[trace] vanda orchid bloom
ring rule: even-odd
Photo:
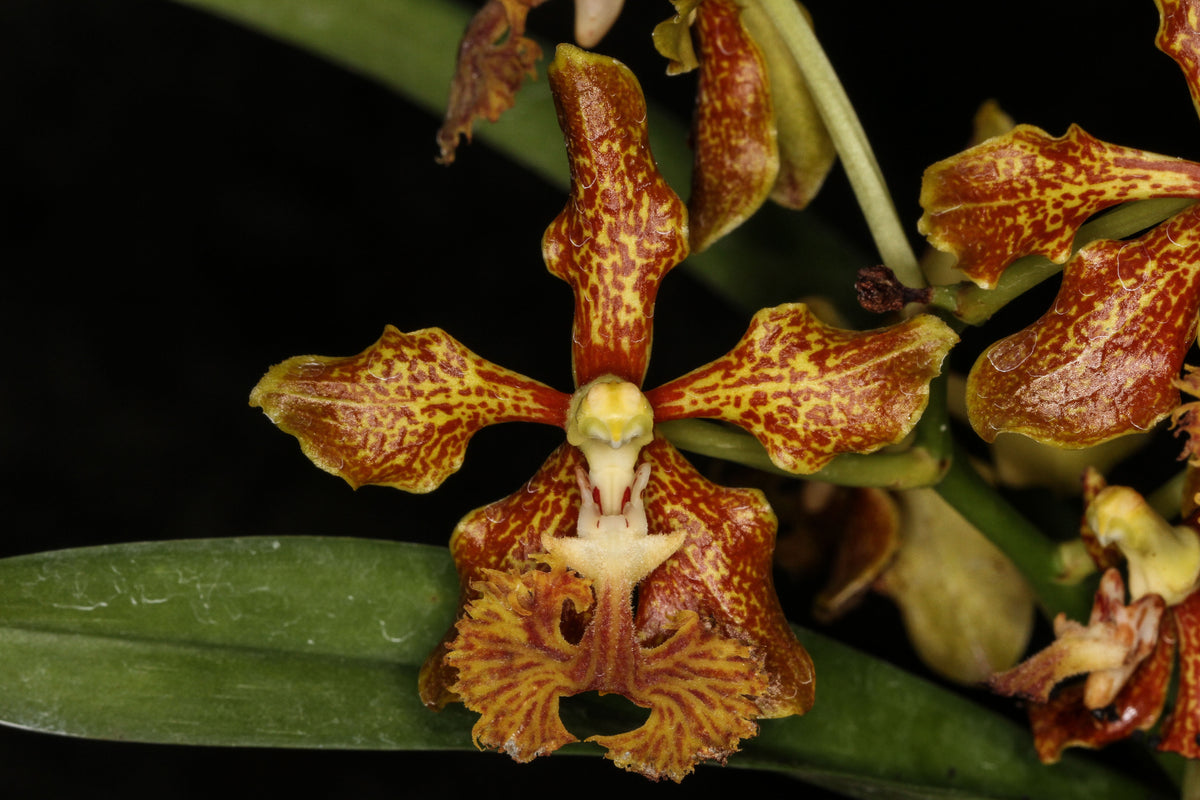
[[[840,452],[869,452],[905,437],[926,405],[930,381],[956,337],[940,319],[922,315],[885,330],[861,333],[825,327],[800,303],[759,311],[739,345],[722,358],[645,394],[640,389],[650,353],[654,304],[659,282],[688,253],[686,209],[658,173],[648,148],[644,101],[633,74],[616,61],[562,45],[549,72],[573,176],[570,202],[545,233],[542,246],[549,271],[569,283],[576,295],[572,343],[576,391],[571,396],[487,362],[436,328],[405,334],[389,327],[376,345],[351,358],[299,357],[273,367],[251,396],[281,428],[297,436],[310,459],[356,486],[368,482],[427,492],[459,468],[469,436],[488,424],[520,420],[562,426],[567,438],[522,490],[464,517],[450,543],[464,589],[458,622],[421,672],[420,695],[433,708],[459,698],[480,716],[473,733],[476,742],[526,762],[576,740],[559,719],[559,698],[588,692],[619,694],[652,711],[644,725],[626,734],[593,737],[620,766],[656,778],[682,779],[701,759],[723,759],[757,731],[755,719],[804,713],[813,702],[813,664],[790,630],[774,592],[771,571],[776,519],[760,492],[711,485],[653,429],[661,421],[694,417],[725,419],[756,434],[778,466],[799,473],[814,472]]]
[[[1036,751],[1043,762],[1056,763],[1065,748],[1073,746],[1096,748],[1155,727],[1163,711],[1176,659],[1179,667],[1178,688],[1173,709],[1162,725],[1157,747],[1193,759],[1200,758],[1200,514],[1193,513],[1185,525],[1171,526],[1151,508],[1138,493],[1126,487],[1106,485],[1092,473],[1085,493],[1089,499],[1082,527],[1084,541],[1103,574],[1087,626],[1059,616],[1054,623],[1056,641],[1012,670],[993,677],[990,684],[996,692],[1028,698]],[[1051,692],[1061,681],[1085,674],[1087,679]],[[1130,599],[1126,603],[1126,582],[1116,564],[1125,559]]]
[[[978,286],[990,290],[1013,261],[1028,254],[1040,254],[1057,263],[1067,262],[1054,307],[1035,323],[985,349],[968,375],[967,411],[974,429],[988,442],[1002,432],[1017,432],[1060,447],[1084,447],[1152,427],[1180,403],[1175,383],[1195,332],[1200,299],[1200,204],[1187,208],[1136,239],[1092,241],[1071,258],[1075,231],[1093,214],[1129,200],[1176,197],[1200,199],[1200,164],[1101,142],[1073,125],[1061,139],[1026,124],[928,168],[923,186],[921,230],[935,247],[957,255],[959,268]],[[1200,0],[1156,0],[1162,18],[1156,44],[1182,67],[1195,102],[1200,96],[1200,32],[1195,27]]]
[[[692,136],[695,151],[691,197],[688,201],[690,250],[699,252],[738,226],[769,198],[789,208],[803,209],[816,194],[833,164],[836,153],[801,73],[784,42],[756,0],[673,0],[678,15],[655,28],[654,40],[659,52],[670,60],[668,72],[674,74],[700,69]],[[533,76],[541,47],[524,35],[526,14],[545,0],[492,0],[475,15],[462,41],[446,116],[438,137],[443,163],[452,163],[460,136],[470,137],[473,121],[480,117],[494,121],[515,102],[515,94],[526,75]],[[576,0],[576,39],[581,46],[593,47],[611,27],[623,4],[622,0]]]

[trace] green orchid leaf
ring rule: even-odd
[[[469,745],[467,714],[431,715],[416,698],[416,673],[428,650],[450,624],[458,589],[454,569],[445,551],[413,545],[351,539],[263,538],[133,544],[50,552],[0,561],[0,719],[27,728],[93,738],[196,744],[379,748],[433,748]]]
[[[72,736],[184,744],[375,749],[470,749],[474,715],[455,705],[437,714],[421,706],[416,693],[416,670],[453,618],[459,585],[447,550],[428,546],[344,538],[235,538],[117,545],[36,554],[0,560],[0,722]],[[1027,731],[953,694],[816,634],[801,633],[819,668],[819,702],[806,717],[764,721],[761,735],[730,761],[732,765],[779,771],[856,796],[1043,797],[1099,799],[1135,796],[1135,787],[1117,774],[1082,759],[1067,758],[1051,769],[1037,763]],[[572,705],[565,723],[580,736],[608,726],[621,711],[600,698]],[[582,744],[571,750],[599,755],[600,749]]]

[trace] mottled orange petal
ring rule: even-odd
[[[1170,680],[1175,650],[1173,638],[1160,634],[1152,654],[1139,665],[1110,706],[1095,710],[1090,709],[1083,703],[1084,685],[1080,683],[1065,686],[1046,703],[1031,703],[1028,710],[1037,754],[1043,763],[1051,764],[1059,761],[1063,750],[1069,747],[1099,748],[1113,742],[1127,738],[1135,732],[1149,730],[1156,724],[1164,705]],[[1160,631],[1170,631],[1171,621],[1164,616]]]
[[[637,691],[629,693],[630,700],[653,709],[645,724],[626,733],[588,738],[607,749],[607,756],[619,766],[656,780],[665,777],[680,782],[700,761],[715,760],[724,763],[727,756],[736,751],[739,740],[756,736],[758,709],[753,698],[766,690],[768,679],[745,645],[705,629],[696,613],[684,612],[675,622],[675,629],[670,638],[656,647],[642,650],[643,661],[637,672]]]
[[[1160,26],[1156,41],[1158,48],[1175,60],[1183,71],[1196,109],[1200,114],[1200,2],[1196,0],[1155,0],[1160,13]]]
[[[804,304],[788,304],[758,312],[738,346],[724,357],[646,394],[654,408],[657,421],[696,417],[719,418],[743,427],[762,441],[775,465],[795,473],[814,473],[841,452],[867,453],[904,438],[919,418],[927,403],[929,381],[939,373],[941,361],[958,338],[940,319],[922,314],[890,328],[860,332],[837,329],[820,322]]]
[[[571,171],[571,200],[545,233],[542,250],[550,272],[566,281],[574,292],[573,367],[577,387],[609,373],[640,386],[650,353],[654,304],[661,278],[688,253],[686,208],[659,173],[648,145],[645,104],[638,81],[626,67],[610,58],[591,54],[569,45],[560,45],[549,71],[560,123],[565,135]]]
[[[343,478],[354,487],[366,484],[386,485],[412,492],[430,492],[460,467],[469,438],[483,426],[509,421],[529,421],[563,426],[569,397],[538,382],[482,359],[440,329],[427,329],[405,334],[388,325],[379,341],[355,357],[298,356],[274,366],[251,392],[250,405],[261,407],[282,430],[297,437],[305,454],[319,467]]]
[[[1179,653],[1179,686],[1172,713],[1163,726],[1160,749],[1179,753],[1190,759],[1200,758],[1200,592],[1195,592],[1178,605],[1171,607],[1170,614],[1173,618],[1173,626],[1164,625],[1164,629],[1178,639]]]
[[[734,0],[706,0],[697,8],[694,32],[699,53],[700,69],[692,134],[694,157],[692,193],[688,203],[692,250],[699,252],[741,224],[760,207],[773,189],[780,167],[770,83],[764,58],[740,20],[741,12]]]
[[[723,488],[706,480],[666,440],[658,438],[644,449],[643,458],[653,466],[644,498],[651,532],[686,532],[687,538],[679,551],[640,584],[636,628],[643,641],[658,642],[672,629],[680,611],[694,611],[711,622],[722,635],[748,643],[752,651],[762,655],[770,684],[758,700],[759,716],[771,718],[805,713],[813,703],[814,677],[811,659],[792,633],[774,590],[772,564],[777,519],[759,490]]]
[[[560,566],[547,573],[534,569],[521,573],[489,571],[471,586],[480,596],[468,605],[464,616],[457,624],[459,635],[451,645],[447,663],[457,671],[458,679],[452,688],[468,708],[481,714],[472,731],[476,746],[503,750],[520,763],[529,761],[578,740],[566,730],[559,717],[559,698],[584,691],[587,676],[569,668],[579,655],[579,648],[566,640],[560,627],[564,606],[569,603],[577,612],[585,611],[593,605],[591,583]]]
[[[1068,264],[1054,307],[1034,324],[992,345],[979,357],[968,378],[967,399],[970,422],[981,437],[990,442],[1001,432],[1019,432],[1039,441],[1065,447],[1085,447],[1153,426],[1180,402],[1174,383],[1195,332],[1197,310],[1200,305],[1200,209],[1193,206],[1137,240],[1094,242],[1081,250]]]
[[[739,740],[757,734],[755,697],[767,688],[761,660],[742,642],[705,627],[694,612],[677,614],[661,640],[646,646],[635,637],[631,603],[634,578],[622,568],[610,573],[604,561],[590,565],[599,569],[591,581],[564,567],[560,556],[574,554],[573,538],[547,539],[550,554],[540,556],[550,570],[531,568],[506,572],[488,571],[471,587],[479,596],[468,604],[446,660],[458,677],[452,688],[469,708],[481,714],[473,732],[478,745],[504,750],[518,761],[527,761],[575,740],[558,719],[559,698],[585,692],[620,695],[652,712],[644,724],[629,733],[595,736],[588,739],[608,748],[608,757],[622,767],[654,779],[682,780],[700,760],[723,759],[736,750]],[[575,644],[563,633],[565,617],[585,625]],[[636,549],[646,538],[664,539],[643,532],[622,543]]]
[[[536,77],[535,63],[541,56],[541,50],[536,42],[524,36],[526,14],[546,0],[490,0],[473,17],[460,43],[456,71],[453,79],[444,122],[437,135],[440,152],[439,163],[452,164],[461,135],[470,140],[473,122],[480,117],[494,122],[514,104],[516,93],[526,76]]]
[[[1062,137],[1054,138],[1036,127],[1022,125],[930,167],[925,171],[920,202],[925,211],[917,226],[935,248],[958,256],[957,268],[983,288],[992,288],[1005,268],[1018,257],[1038,253],[1060,264],[1069,258],[1075,233],[1087,218],[1101,210],[1126,201],[1156,197],[1200,197],[1200,164],[1101,142],[1074,125]]]
[[[456,565],[463,592],[457,617],[461,618],[465,605],[470,599],[470,585],[483,579],[491,571],[519,570],[528,565],[534,556],[542,553],[542,536],[562,536],[574,534],[578,514],[579,494],[575,475],[576,469],[586,464],[578,449],[564,443],[555,450],[534,476],[517,491],[507,497],[472,511],[460,520],[451,538],[450,549]],[[443,640],[426,659],[419,678],[419,690],[423,702],[432,708],[439,708],[457,699],[450,690],[456,679],[456,672],[444,661],[450,643],[458,632],[453,626]]]

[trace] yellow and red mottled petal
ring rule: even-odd
[[[1136,731],[1147,731],[1156,724],[1164,705],[1170,680],[1175,649],[1173,639],[1160,633],[1171,629],[1171,621],[1164,616],[1155,648],[1151,655],[1141,662],[1111,705],[1095,711],[1084,706],[1084,684],[1074,684],[1064,687],[1046,703],[1030,704],[1028,711],[1037,754],[1043,763],[1052,764],[1060,760],[1062,751],[1068,747],[1098,748],[1128,737]]]
[[[460,43],[456,71],[452,82],[446,115],[436,137],[440,147],[440,163],[452,164],[461,135],[470,140],[473,122],[480,117],[494,122],[515,103],[515,94],[526,76],[536,77],[535,63],[541,56],[541,50],[537,43],[524,36],[526,14],[546,0],[490,0],[473,17]]]
[[[927,404],[929,381],[939,373],[941,361],[958,338],[940,319],[922,314],[892,327],[864,332],[842,330],[822,323],[804,304],[788,304],[758,312],[738,346],[724,357],[646,394],[659,421],[696,417],[719,418],[736,424],[757,436],[777,467],[796,473],[814,473],[841,452],[865,453],[899,441],[910,431]]]
[[[470,587],[491,571],[520,570],[529,564],[532,557],[543,552],[542,537],[572,535],[576,528],[579,503],[576,469],[587,464],[577,448],[564,443],[553,452],[534,476],[516,492],[500,500],[474,510],[460,520],[451,538],[450,549],[455,561],[463,591],[460,598],[459,619],[470,598]],[[450,689],[456,679],[456,673],[444,660],[451,642],[458,634],[452,626],[445,637],[426,659],[419,677],[419,692],[424,703],[431,708],[440,708],[457,699]]]
[[[1174,410],[1180,400],[1175,381],[1195,332],[1197,310],[1200,305],[1200,208],[1193,206],[1137,240],[1125,241],[1100,240],[1087,245],[1069,263],[1052,309],[1029,327],[992,345],[978,359],[968,378],[967,400],[970,422],[981,437],[990,442],[1001,432],[1017,432],[1060,447],[1085,447],[1150,427]]]
[[[576,469],[587,464],[577,448],[564,443],[555,450],[536,473],[522,488],[505,498],[474,510],[460,520],[451,538],[450,549],[458,569],[461,583],[466,586],[479,579],[484,569],[505,570],[523,567],[532,556],[543,553],[542,536],[574,535],[580,503]]]
[[[636,628],[641,641],[660,643],[676,625],[679,611],[695,611],[725,637],[742,641],[763,658],[770,685],[757,699],[760,717],[778,717],[805,713],[813,703],[814,676],[811,659],[792,633],[774,590],[772,564],[777,519],[759,490],[723,488],[706,480],[665,439],[657,438],[642,451],[652,470],[644,498],[651,533],[685,532],[688,536],[679,550],[639,585]]]
[[[271,368],[252,391],[250,405],[260,407],[282,430],[297,437],[305,454],[319,467],[343,478],[354,487],[371,484],[391,486],[413,492],[430,492],[460,467],[469,438],[483,426],[509,421],[530,421],[563,426],[570,397],[549,387],[480,358],[442,330],[433,328],[405,334],[388,325],[379,341],[355,357],[335,358],[316,356],[297,356]]]
[[[1170,631],[1178,641],[1179,653],[1179,686],[1172,713],[1163,726],[1159,749],[1178,753],[1190,759],[1200,758],[1200,592],[1194,592],[1181,603],[1168,609],[1174,624],[1168,625],[1164,621],[1164,631]]]
[[[635,703],[653,709],[644,725],[626,733],[588,738],[607,749],[607,757],[623,768],[656,780],[666,777],[679,782],[702,760],[721,760],[736,751],[739,740],[756,736],[758,709],[753,698],[767,690],[767,682],[760,659],[755,659],[746,645],[704,629],[696,613],[684,612],[675,620],[675,629],[669,639],[655,647],[642,650],[634,687],[625,695]]]
[[[1182,68],[1196,109],[1200,114],[1200,2],[1196,0],[1155,0],[1160,13],[1160,26],[1156,40],[1158,48],[1172,58]]]
[[[568,282],[574,293],[573,367],[577,387],[609,373],[640,386],[649,357],[655,299],[662,277],[688,254],[686,209],[659,173],[648,146],[645,104],[639,83],[625,66],[610,58],[588,53],[569,45],[560,45],[549,73],[570,162],[571,194],[567,207],[548,228],[543,239],[544,258],[551,273]]]
[[[469,708],[481,715],[471,732],[477,746],[503,750],[522,763],[578,740],[564,728],[559,716],[559,698],[584,690],[568,667],[579,655],[579,648],[567,641],[561,631],[561,617],[567,603],[580,613],[594,604],[590,582],[559,566],[546,573],[532,568],[524,573],[489,571],[471,587],[480,595],[466,607],[464,617],[457,623],[458,637],[451,643],[446,663],[457,672],[458,680],[451,688]]]
[[[779,170],[779,153],[770,84],[765,59],[741,21],[739,5],[732,0],[706,0],[698,6],[693,28],[699,52],[700,68],[692,133],[694,156],[692,193],[688,203],[692,251],[699,252],[737,227],[763,204],[774,187]]]
[[[804,209],[816,195],[832,167],[837,155],[832,139],[820,115],[803,73],[790,53],[788,44],[771,18],[758,3],[744,4],[742,19],[766,61],[768,71],[780,159],[779,173],[770,196],[773,201],[790,208]],[[808,11],[801,5],[801,11],[808,17]]]
[[[1200,197],[1200,164],[1101,142],[1074,125],[1059,139],[1031,126],[1022,125],[928,168],[924,176],[920,201],[925,212],[917,226],[935,248],[958,256],[957,268],[983,288],[992,288],[1005,268],[1017,258],[1036,252],[1060,264],[1069,258],[1075,233],[1088,217],[1104,209],[1129,200],[1159,197]]]

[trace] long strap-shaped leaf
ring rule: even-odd
[[[195,744],[380,749],[470,749],[472,715],[455,706],[434,714],[416,699],[416,669],[452,619],[459,586],[447,550],[427,546],[346,538],[233,538],[119,545],[38,554],[0,560],[0,722],[67,735],[135,741]],[[1071,758],[1050,769],[1037,762],[1026,730],[935,686],[815,634],[802,635],[819,666],[818,706],[805,717],[763,722],[762,733],[731,764],[780,771],[858,796],[886,788],[893,796],[1107,798],[1144,797],[1146,791],[1102,767]],[[566,723],[578,733],[610,712],[599,702]]]

